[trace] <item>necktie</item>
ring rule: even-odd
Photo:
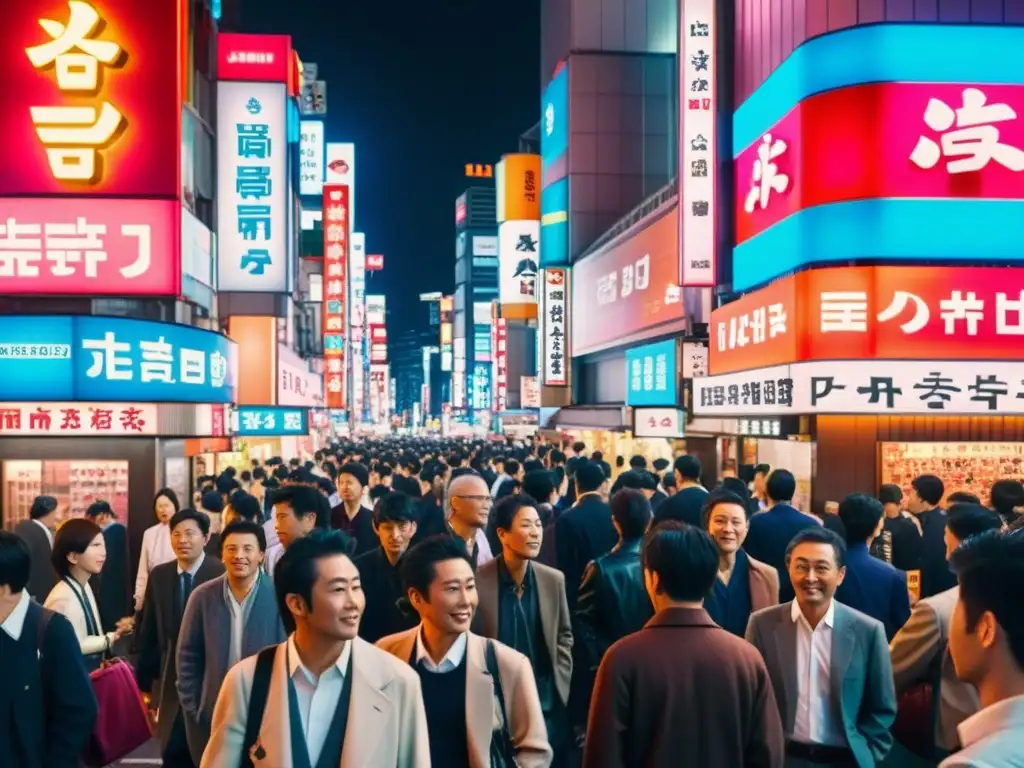
[[[183,572],[180,576],[180,584],[181,612],[183,613],[192,589],[192,574],[188,572]]]

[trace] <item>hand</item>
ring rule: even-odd
[[[116,630],[120,635],[131,634],[134,629],[134,617],[124,617],[116,622]]]

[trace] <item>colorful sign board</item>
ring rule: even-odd
[[[271,34],[245,34],[220,32],[217,36],[218,60],[217,79],[221,81],[237,81],[288,84],[290,80],[292,53],[290,36]]]
[[[384,255],[380,254],[368,254],[366,257],[366,264],[365,269],[369,272],[374,272],[383,270],[384,266]]]
[[[100,436],[123,437],[154,436],[159,435],[158,406],[149,404],[107,403],[9,403],[0,404],[0,436]]]
[[[494,174],[492,165],[488,164],[479,164],[467,163],[465,166],[465,176],[468,178],[493,178]]]
[[[0,176],[0,197],[66,194],[77,196],[95,194],[141,198],[176,198],[180,195],[181,111],[179,28],[179,2],[154,2],[142,12],[136,0],[37,0],[5,4],[0,32],[0,69],[5,75],[0,93],[0,129],[7,161]],[[6,219],[4,206],[0,204],[0,220]]]
[[[309,434],[309,410],[304,408],[240,406],[232,413],[232,433],[240,437],[305,436]]]
[[[292,351],[289,347],[279,344],[277,352],[277,371],[278,375],[277,404],[283,406],[301,406],[322,408],[324,405],[322,376],[311,371],[308,363]]]
[[[541,160],[540,155],[521,153],[504,155],[496,169],[496,191],[497,219],[499,223],[528,220],[540,221],[540,176]]]
[[[567,175],[567,153],[569,137],[569,67],[567,62],[561,62],[544,91],[541,103],[541,143],[542,189],[545,189]]]
[[[562,268],[547,268],[542,271],[543,298],[540,329],[542,334],[542,342],[540,346],[542,353],[542,383],[546,386],[554,386],[563,387],[568,385],[568,301],[570,293],[569,270]]]
[[[539,250],[540,222],[536,220],[503,221],[499,226],[499,299],[501,304],[537,304],[537,282],[539,267]]]
[[[288,243],[288,169],[287,160],[286,93],[284,85],[275,83],[223,82],[218,85],[218,177],[220,181],[218,199],[218,291],[286,293],[289,286]]]
[[[685,412],[676,408],[657,407],[659,408],[636,408],[633,412],[634,418],[633,433],[635,437],[646,438],[657,438],[678,439],[684,437],[685,417]]]
[[[715,374],[808,360],[853,359],[937,359],[1018,360],[1021,355],[1016,343],[1024,334],[1024,267],[886,267],[818,268],[779,280],[712,312],[710,369]]]
[[[493,373],[492,377],[494,402],[493,407],[496,412],[501,413],[508,409],[508,362],[507,339],[507,321],[502,318],[495,318],[492,327]]]
[[[343,409],[347,407],[346,386],[346,320],[348,259],[351,228],[350,203],[350,188],[346,185],[325,184],[323,197],[324,245],[324,273],[322,313],[324,354],[326,371],[325,376],[325,391],[326,407],[330,409]]]
[[[674,339],[626,350],[626,404],[630,406],[647,406],[674,405],[678,402],[677,344]]]
[[[350,220],[353,227],[355,223],[356,179],[355,143],[328,143],[326,147],[325,162],[325,184],[338,185],[347,185],[349,189],[349,210]]]
[[[0,402],[79,401],[161,403],[184,402],[209,403],[230,403],[235,399],[236,345],[221,334],[182,325],[100,316],[7,316],[0,325]]]
[[[568,222],[569,200],[569,178],[564,178],[544,188],[541,194],[541,267],[569,265],[569,226]]]
[[[321,120],[302,120],[299,151],[300,155],[300,195],[321,196],[324,182],[326,149],[325,144],[325,123]]]

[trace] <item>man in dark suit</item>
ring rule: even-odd
[[[122,617],[132,614],[127,587],[128,569],[127,560],[128,554],[125,526],[118,521],[108,501],[97,501],[90,505],[86,511],[86,517],[96,523],[102,530],[106,551],[106,559],[98,579],[98,587],[94,589],[104,632],[115,632],[117,623]]]
[[[821,527],[821,523],[814,517],[804,514],[792,506],[791,502],[796,490],[796,482],[792,473],[784,469],[775,469],[768,477],[765,487],[770,506],[766,513],[753,515],[750,520],[749,531],[743,548],[748,555],[775,568],[779,575],[780,587],[780,601],[787,602],[793,599],[794,594],[786,565],[786,550],[793,537],[803,529]]]
[[[602,489],[608,480],[601,466],[589,462],[577,465],[575,478],[578,495],[576,504],[557,518],[555,525],[555,542],[556,564],[565,576],[565,585],[570,612],[574,612],[584,571],[588,563],[612,549],[618,541],[618,535],[612,522],[611,510],[602,497]]]
[[[916,518],[920,525],[922,534],[920,564],[920,597],[925,598],[934,596],[957,585],[957,579],[950,570],[946,556],[945,536],[946,524],[946,514],[939,505],[944,497],[944,484],[940,477],[927,474],[916,477],[912,482],[912,489],[908,499],[908,509]]]
[[[95,723],[97,705],[78,640],[69,621],[63,616],[43,608],[31,599],[26,589],[32,566],[29,549],[21,537],[0,530],[0,652],[4,679],[0,701],[0,765],[22,768],[53,768],[76,765]]]
[[[44,494],[35,498],[29,512],[30,518],[17,524],[13,532],[25,542],[31,557],[31,572],[27,586],[28,594],[42,605],[58,579],[51,563],[51,556],[55,531],[61,516],[60,506],[56,498]]]
[[[785,740],[767,667],[753,646],[716,625],[701,605],[718,575],[719,550],[707,532],[678,521],[667,521],[657,526],[644,543],[643,561],[648,592],[656,613],[643,629],[620,640],[607,651],[600,665],[589,716],[583,768],[676,768],[680,766],[743,766],[747,768],[782,768]]]
[[[223,574],[225,569],[220,560],[203,552],[210,532],[210,518],[200,512],[186,508],[175,514],[170,521],[172,547],[177,560],[154,567],[149,576],[143,607],[143,618],[138,640],[139,658],[136,673],[140,690],[147,693],[152,691],[155,680],[159,679],[159,694],[153,704],[159,706],[158,734],[165,766],[176,768],[189,768],[193,765],[189,751],[184,724],[179,708],[176,680],[175,654],[182,616],[189,594],[198,586]]]

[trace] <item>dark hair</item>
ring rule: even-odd
[[[978,504],[966,502],[955,503],[946,510],[946,526],[955,538],[961,543],[974,536],[992,530],[1001,530],[1003,519],[996,513]]]
[[[828,544],[832,546],[838,568],[845,566],[846,548],[844,540],[837,534],[831,530],[819,525],[816,525],[799,531],[786,547],[785,562],[788,567],[792,554],[796,547],[804,543]]]
[[[507,478],[501,482],[494,497],[496,502],[501,499],[513,495],[517,495],[521,487],[521,485],[519,481],[513,478]]]
[[[215,488],[217,492],[223,495],[229,495],[241,487],[240,483],[235,479],[233,474],[228,474],[227,470],[215,480]],[[232,466],[228,469],[234,469]]]
[[[639,490],[648,489],[651,484],[645,472],[631,469],[620,474],[613,485],[612,492],[615,493],[622,489],[630,489]]]
[[[666,469],[670,466],[671,462],[665,458],[656,458],[652,464],[653,468],[656,473],[664,473]]]
[[[400,574],[406,595],[410,590],[415,590],[421,594],[425,600],[429,600],[429,587],[436,577],[436,565],[441,562],[460,559],[465,561],[472,569],[472,561],[463,541],[450,535],[438,534],[426,538],[418,544],[410,548],[400,560]]]
[[[866,493],[853,493],[846,496],[839,504],[838,514],[845,528],[847,545],[862,544],[877,530],[878,524],[884,515],[884,509],[880,501]]]
[[[674,471],[669,472],[665,472],[661,480],[662,486],[666,489],[671,488],[675,488],[676,484]]]
[[[365,488],[369,483],[369,471],[363,464],[356,462],[348,462],[341,467],[339,471],[339,477],[342,475],[348,475],[352,477],[358,482],[360,486]]]
[[[625,464],[625,458],[620,455],[615,457],[615,464],[617,468],[622,468]]]
[[[599,465],[592,462],[580,462],[576,469],[575,476],[576,488],[579,494],[598,491],[607,479],[604,469]]]
[[[298,485],[285,486],[274,492],[272,499],[272,505],[285,504],[291,508],[296,518],[302,519],[312,514],[316,517],[315,528],[329,528],[330,506],[326,499],[313,487]]]
[[[247,483],[251,482],[253,478],[252,472],[249,470],[243,470],[239,476],[241,481]]]
[[[673,466],[674,470],[685,480],[696,482],[700,482],[701,470],[701,464],[698,458],[692,455],[685,454],[676,458]]]
[[[519,471],[521,467],[519,462],[516,459],[510,458],[504,462],[504,472],[511,477],[514,477]]]
[[[746,518],[749,519],[749,508],[747,502],[739,495],[727,489],[723,486],[712,491],[708,496],[704,503],[702,510],[702,518],[705,529],[707,528],[712,514],[717,506],[725,504],[733,504],[739,506],[744,512]]]
[[[565,463],[567,459],[565,453],[558,449],[552,449],[549,454],[549,459],[552,466],[563,464]]]
[[[524,492],[541,503],[547,503],[556,489],[555,477],[553,471],[543,470],[534,470],[525,473],[522,483],[522,488]]]
[[[481,476],[480,473],[471,467],[463,467],[459,466],[452,469],[449,480],[449,483],[458,477],[470,475],[475,476]]]
[[[647,535],[643,544],[642,559],[644,569],[658,575],[660,592],[676,602],[696,602],[702,600],[710,591],[718,574],[719,560],[719,550],[712,538],[703,530],[675,520],[667,520],[656,525]]]
[[[233,513],[242,519],[256,522],[262,520],[262,510],[259,500],[254,496],[242,490],[236,490],[232,495],[230,499],[230,505]]]
[[[756,476],[756,474],[762,474],[766,476],[771,473],[771,466],[766,463],[763,463],[755,465],[753,474]]]
[[[317,475],[314,479],[314,482],[318,490],[328,496],[335,494],[337,491],[337,487],[331,478]]]
[[[631,469],[638,469],[645,470],[647,466],[647,460],[644,456],[640,455],[635,455],[630,458],[629,462]]]
[[[247,519],[242,519],[233,521],[223,528],[220,535],[220,547],[222,552],[224,546],[227,541],[229,536],[235,534],[253,534],[256,538],[261,552],[265,553],[267,548],[266,535],[262,525]]]
[[[537,508],[537,501],[525,493],[504,496],[495,504],[493,516],[495,529],[510,530],[516,515],[522,508]]]
[[[316,563],[321,559],[341,555],[351,558],[352,540],[342,531],[314,530],[307,535],[293,542],[283,553],[274,568],[273,579],[280,616],[287,634],[293,633],[296,628],[295,621],[287,605],[286,598],[288,594],[296,594],[304,600],[310,611],[313,610],[313,587],[319,577]]]
[[[883,505],[888,504],[898,504],[902,502],[903,496],[902,490],[899,485],[893,484],[883,484],[880,488],[878,498]]]
[[[911,485],[921,499],[934,507],[940,503],[945,493],[945,488],[942,480],[938,476],[931,474],[923,474],[913,479]]]
[[[965,491],[956,491],[949,494],[946,500],[948,504],[953,504],[964,503],[977,505],[981,503],[979,497],[975,494]]]
[[[382,484],[380,484],[371,488],[368,494],[369,499],[375,504],[381,499],[392,493],[393,489]]]
[[[544,471],[545,468],[543,462],[538,459],[529,459],[523,462],[523,466],[524,474],[527,473],[539,471]]]
[[[641,491],[630,489],[623,489],[611,496],[609,503],[613,519],[618,525],[623,540],[634,541],[643,537],[649,526],[652,516],[651,504]]]
[[[67,558],[69,554],[83,554],[95,538],[102,533],[101,529],[92,521],[85,518],[77,517],[65,521],[58,530],[54,538],[53,549],[51,555],[51,563],[61,578],[67,577],[70,572],[71,565]]]
[[[591,455],[591,461],[596,463],[604,461],[604,456],[603,452],[599,450],[594,450]]]
[[[176,512],[169,521],[168,526],[171,533],[180,523],[190,520],[194,521],[197,525],[204,537],[208,536],[211,524],[209,516],[203,512],[190,508],[186,508]]]
[[[175,512],[179,511],[181,508],[179,500],[174,490],[170,488],[162,488],[155,493],[153,503],[154,511],[155,513],[156,503],[161,496],[166,497],[172,504],[174,506]]]
[[[95,519],[103,515],[115,516],[115,515],[109,503],[103,500],[98,500],[89,505],[85,513],[85,517],[95,521]]]
[[[990,496],[992,508],[1007,521],[1013,521],[1017,515],[1015,508],[1024,505],[1024,486],[1019,480],[1006,479],[995,482],[992,486]]]
[[[581,453],[586,449],[586,444],[582,441],[577,441],[572,444],[572,450],[576,453]]]
[[[222,513],[224,508],[224,501],[222,493],[216,490],[211,490],[203,493],[200,500],[200,504],[205,512],[217,514]]]
[[[767,495],[772,502],[779,503],[787,503],[792,500],[796,490],[796,481],[794,476],[790,471],[783,469],[775,469],[769,474],[766,481],[765,490]]]
[[[0,530],[0,585],[6,585],[12,593],[21,593],[26,587],[31,573],[31,555],[27,545],[19,536],[7,531]]]
[[[29,511],[30,519],[37,520],[42,518],[56,510],[58,507],[58,501],[55,497],[47,495],[40,495],[35,497]]]
[[[393,491],[387,493],[377,501],[373,511],[373,524],[378,527],[384,523],[404,523],[417,521],[417,513],[409,496],[401,491]]]
[[[960,580],[959,599],[965,605],[968,631],[973,632],[984,612],[991,612],[1004,635],[1012,657],[1019,669],[1024,670],[1024,602],[1020,600],[1019,586],[1024,578],[1024,529],[1005,533],[990,531],[970,538],[953,553],[949,564]]]

